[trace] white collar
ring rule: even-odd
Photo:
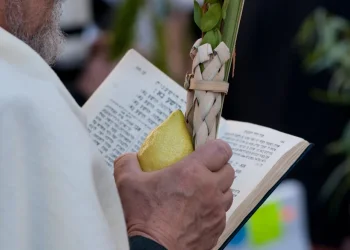
[[[0,26],[0,58],[4,60],[8,63],[15,66],[25,73],[34,78],[46,81],[62,83],[58,77],[47,63],[30,47],[25,43],[2,28]]]

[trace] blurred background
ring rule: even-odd
[[[251,122],[266,126],[307,139],[315,144],[314,150],[289,174],[289,180],[282,184],[260,210],[253,217],[230,244],[227,249],[242,249],[246,250],[265,249],[299,250],[308,249],[335,249],[350,250],[349,240],[350,236],[350,2],[346,0],[297,0],[291,1],[269,0],[246,0],[237,46],[235,78],[230,80],[230,90],[225,102],[223,116],[227,119]],[[194,41],[202,35],[193,22],[193,0],[66,0],[61,25],[67,36],[67,43],[64,51],[54,69],[80,105],[84,103],[102,82],[128,49],[135,48],[178,83],[182,84],[186,73],[190,70],[191,61],[188,54]]]

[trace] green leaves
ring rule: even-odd
[[[229,48],[231,53],[235,52],[235,48],[239,26],[244,4],[245,0],[205,0],[202,8],[197,1],[198,0],[194,0],[194,16],[195,22],[202,32],[203,36],[202,44],[209,43],[214,49],[222,40]],[[233,61],[231,56],[230,61],[226,63],[225,79],[227,82],[229,75],[230,69]]]
[[[198,2],[195,0],[194,3],[194,20],[196,24],[201,30],[204,33],[214,29],[220,27],[220,25],[222,17],[222,12],[220,3],[215,3],[219,1],[220,0],[207,0],[206,3],[210,4],[207,12],[203,14],[203,11]]]
[[[222,41],[221,34],[221,33],[217,28],[206,33],[203,38],[202,43],[203,44],[209,43],[212,47],[213,49],[217,47],[220,43]]]
[[[126,0],[121,4],[120,8],[118,8],[117,12],[114,16],[112,27],[111,50],[109,55],[111,60],[115,60],[118,59],[125,54],[127,50],[131,47],[133,42],[135,38],[135,31],[137,20],[138,14],[145,4],[145,0]],[[125,29],[126,26],[129,29]]]
[[[216,4],[211,4],[207,12],[202,16],[201,20],[201,24],[200,29],[201,27],[202,32],[207,32],[213,29],[221,20],[222,16],[222,12],[221,7],[219,3],[214,3]]]
[[[202,12],[202,10],[198,2],[196,1],[194,1],[194,20],[196,24],[199,28],[201,28]]]

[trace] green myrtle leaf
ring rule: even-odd
[[[214,29],[218,29],[221,30],[221,26],[222,22],[218,22],[216,26],[215,25]]]
[[[212,48],[214,43],[215,45],[215,34],[213,30],[212,30],[208,32],[204,35],[204,36],[202,40],[202,44],[204,44],[208,43],[212,45]]]
[[[226,17],[227,11],[229,3],[230,0],[224,0],[223,6],[222,9],[222,17],[225,21]]]
[[[215,39],[215,43],[211,46],[213,46],[213,50],[214,49],[219,45],[222,40],[222,38],[221,33],[219,29],[214,29]]]
[[[215,29],[206,33],[203,38],[202,43],[203,44],[209,43],[212,47],[214,49],[219,45],[222,40],[220,30],[216,29]]]
[[[198,2],[196,1],[194,1],[194,20],[196,24],[199,28],[201,28],[202,12],[202,10]]]
[[[217,39],[217,43],[215,47],[213,48],[216,48],[222,41],[222,37],[220,29],[215,29],[214,31],[216,34]]]
[[[202,32],[207,32],[211,30],[221,21],[221,17],[222,13],[220,4],[216,3],[210,6],[208,10],[202,17],[201,24],[201,28]]]

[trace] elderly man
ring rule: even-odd
[[[144,173],[140,169],[137,157],[133,154],[127,154],[116,160],[114,177],[110,174],[102,158],[89,137],[82,112],[49,66],[54,62],[63,38],[59,28],[59,19],[61,0],[0,0],[0,249],[13,250],[115,250],[138,249],[201,249],[211,249],[216,243],[225,226],[225,213],[232,204],[232,194],[230,188],[234,178],[234,171],[228,163],[231,153],[229,146],[221,141],[212,141],[188,157],[165,170],[152,173]]]

